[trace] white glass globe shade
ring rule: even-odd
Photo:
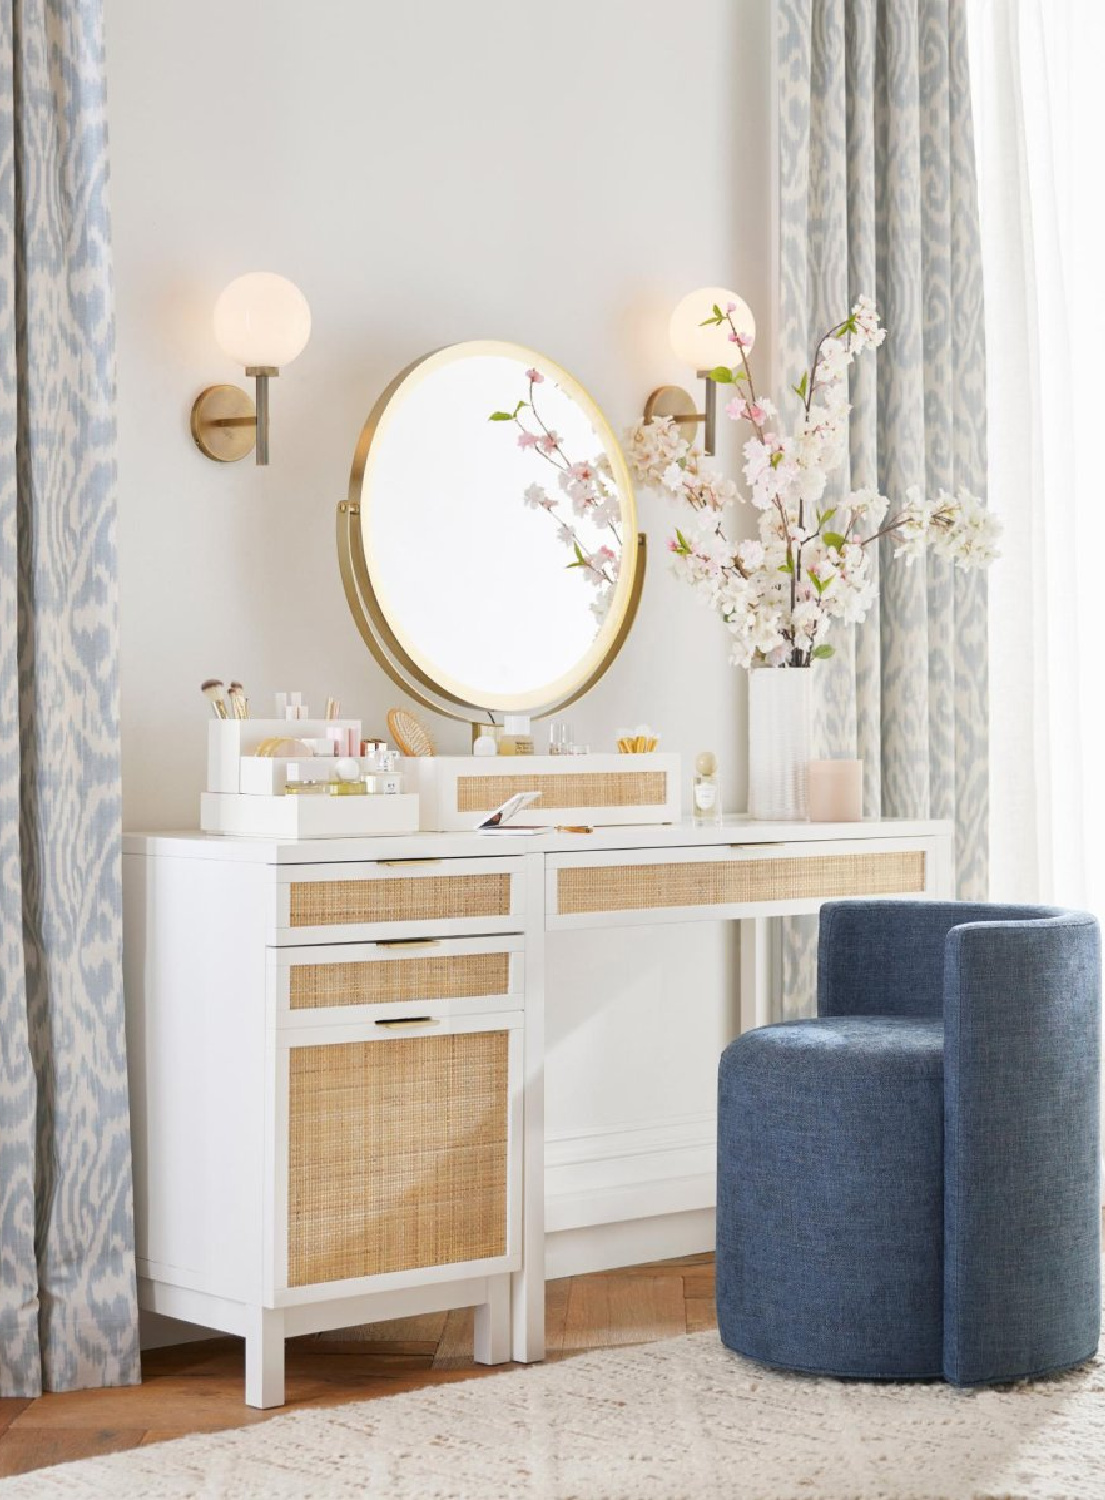
[[[242,367],[272,367],[280,369],[296,358],[308,342],[311,326],[310,309],[305,297],[292,282],[274,273],[254,272],[238,277],[225,288],[217,300],[214,311],[214,330],[217,341],[224,352]]]
[[[679,302],[672,314],[670,324],[670,338],[672,347],[679,360],[697,371],[709,370],[719,365],[732,367],[740,364],[740,353],[736,345],[729,340],[730,328],[727,322],[717,325],[699,326],[710,317],[715,304],[724,312],[733,304],[732,319],[737,331],[750,339],[744,350],[747,355],[755,340],[756,331],[755,320],[749,307],[737,294],[722,287],[704,287],[690,293]]]

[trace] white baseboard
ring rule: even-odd
[[[712,1251],[715,1243],[715,1214],[712,1208],[560,1231],[546,1235],[547,1278],[553,1279]]]
[[[715,1201],[716,1137],[713,1113],[663,1121],[662,1125],[625,1126],[546,1141],[546,1233],[556,1233],[631,1220],[643,1220],[712,1208]]]
[[[140,1349],[148,1350],[226,1336],[217,1330],[201,1327],[145,1309],[139,1309],[140,1329]]]

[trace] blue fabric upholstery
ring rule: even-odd
[[[940,1373],[942,1350],[942,1180],[943,1028],[934,1020],[843,1018],[823,1021],[798,1021],[756,1029],[728,1050],[719,1080],[719,1159],[733,1167],[718,1174],[717,1296],[720,1334],[727,1345],[765,1363],[854,1376],[887,1377]]]
[[[719,1071],[717,1286],[719,1327],[726,1345],[768,1364],[838,1375],[901,1378],[940,1375],[957,1385],[1004,1381],[1076,1365],[1097,1350],[1100,1318],[1099,1101],[1101,984],[1099,931],[1091,916],[1047,908],[916,902],[836,902],[822,908],[816,1020],[758,1028],[727,1047]]]

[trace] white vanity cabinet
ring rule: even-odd
[[[477,1307],[477,1358],[492,1364],[510,1357],[510,1274],[521,1265],[524,966],[521,858],[339,860],[283,867],[269,843],[128,838],[124,860],[126,979],[140,1301],[146,1308],[247,1337],[246,1400],[261,1407],[282,1403],[285,1336],[455,1306]]]

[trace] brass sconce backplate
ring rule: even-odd
[[[672,417],[682,437],[688,442],[693,442],[701,418],[698,413],[696,404],[691,394],[681,387],[673,385],[663,385],[652,391],[645,404],[644,413],[646,422],[657,417]]]
[[[254,449],[256,434],[256,415],[254,402],[247,392],[232,384],[218,384],[204,388],[193,404],[190,423],[192,435],[201,452],[210,459],[221,462],[234,462],[244,458]]]

